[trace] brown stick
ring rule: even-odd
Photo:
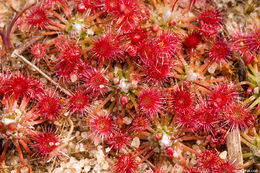
[[[69,91],[62,87],[56,82],[52,79],[46,74],[37,67],[34,65],[24,57],[23,56],[18,54],[16,51],[16,50],[12,53],[11,57],[18,57],[23,60],[23,61],[34,69],[47,79],[49,81],[62,91],[64,93],[69,96],[71,96],[71,93]]]

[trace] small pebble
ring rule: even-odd
[[[90,171],[91,167],[89,166],[85,166],[84,169],[85,173],[88,173]]]
[[[201,140],[197,140],[196,143],[198,145],[202,144],[202,141]]]
[[[131,145],[132,147],[137,148],[140,146],[140,139],[137,137],[135,137],[132,142]]]
[[[27,167],[23,167],[21,170],[21,173],[27,173],[28,172],[28,168]]]
[[[109,164],[106,162],[105,162],[102,167],[103,170],[107,170],[109,168]]]
[[[72,169],[73,167],[76,171],[77,172],[81,172],[81,170],[84,165],[80,164],[80,162],[79,162],[75,164],[73,164]]]
[[[71,169],[66,169],[62,172],[65,173],[72,173]]]
[[[112,149],[111,147],[107,147],[105,150],[106,154],[107,153]]]
[[[132,119],[128,117],[124,117],[123,120],[123,122],[127,125],[131,124],[132,120]]]
[[[63,171],[64,170],[60,167],[61,168],[55,168],[53,171],[53,173],[62,173]]]
[[[82,138],[87,139],[88,137],[88,133],[86,132],[82,132],[81,134]]]
[[[219,156],[221,159],[225,160],[227,157],[227,151],[224,151],[220,153]]]

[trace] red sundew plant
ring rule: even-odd
[[[224,124],[228,126],[232,129],[237,128],[242,129],[246,129],[250,127],[254,126],[255,122],[255,118],[254,118],[253,114],[251,114],[249,109],[245,108],[243,105],[237,104],[235,105],[234,105],[230,108],[228,113],[225,114],[224,120],[225,120]]]
[[[86,8],[83,2],[79,0],[75,0],[75,2],[77,6],[76,7],[78,12],[80,13],[84,13],[86,10]]]
[[[52,158],[54,154],[51,152],[55,152],[55,148],[56,150],[62,143],[62,142],[60,138],[55,132],[49,131],[45,132],[41,132],[33,136],[33,138],[35,141],[33,145],[33,147],[39,155],[40,155],[46,159],[51,159],[49,158],[50,154],[52,154]],[[56,156],[60,154],[59,153],[55,153]],[[59,152],[58,150],[57,152]]]
[[[214,109],[224,111],[230,108],[230,105],[232,105],[238,102],[239,96],[239,94],[235,87],[235,85],[231,84],[221,84],[223,85],[216,86],[213,91],[211,91],[208,97],[209,102],[210,104]]]
[[[243,55],[247,52],[249,52],[250,49],[248,44],[247,43],[247,37],[248,39],[247,33],[245,33],[242,31],[238,31],[234,33],[233,36],[232,48],[234,51],[238,51],[239,53]]]
[[[246,64],[247,65],[251,64],[256,58],[258,53],[259,53],[259,46],[260,44],[259,39],[260,31],[259,27],[255,27],[254,30],[254,31],[249,32],[245,32],[241,31],[241,30],[234,33],[232,38],[233,42],[232,43],[232,47],[233,51],[239,52],[242,56]]]
[[[126,148],[130,141],[130,136],[128,134],[117,131],[117,132],[114,133],[112,138],[107,141],[107,144],[112,148],[118,152],[123,149]]]
[[[41,4],[42,7],[47,10],[54,10],[58,9],[62,10],[66,17],[71,17],[71,13],[72,13],[68,3],[70,1],[66,0],[43,0]]]
[[[201,167],[208,169],[213,169],[217,168],[220,164],[220,159],[218,155],[217,156],[216,152],[208,150],[206,150],[200,157],[200,163]]]
[[[10,80],[12,76],[7,73],[3,74],[2,72],[0,75],[0,96],[3,96],[5,94],[7,85]]]
[[[210,145],[214,147],[215,146],[219,146],[225,144],[226,137],[227,131],[223,128],[218,128],[220,129],[216,129],[213,133],[210,139]]]
[[[218,173],[222,171],[223,172],[231,173],[237,170],[232,164],[223,160],[219,157],[215,151],[211,150],[205,150],[204,153],[199,156],[199,162],[198,166],[191,169],[190,172],[192,172],[196,173],[201,171],[208,172],[214,172]]]
[[[74,73],[77,77],[77,81],[79,79],[83,79],[84,77],[84,73],[89,69],[89,65],[85,64],[84,61],[82,61],[81,59],[75,64],[74,69],[72,73],[73,75]]]
[[[145,80],[150,81],[153,83],[162,83],[168,79],[171,75],[170,71],[171,69],[171,64],[167,63],[164,63],[162,59],[161,59],[157,61],[155,60],[151,62],[153,63],[149,64],[145,64],[144,68],[145,76],[146,74]],[[154,64],[155,63],[157,64]]]
[[[30,84],[26,83],[28,79],[29,80],[36,80],[32,78],[28,78],[25,76],[21,76],[21,74],[13,75],[6,80],[13,80],[15,83],[19,81],[16,87],[21,87],[18,89],[13,89],[13,94],[9,96],[10,92],[10,88],[2,88],[7,94],[1,96],[1,104],[4,108],[0,119],[1,129],[1,133],[0,138],[5,142],[4,149],[1,154],[0,162],[3,162],[5,156],[8,150],[8,147],[12,144],[14,144],[18,152],[20,160],[23,166],[25,166],[31,169],[29,165],[24,162],[23,151],[21,148],[22,146],[27,153],[33,154],[34,150],[30,149],[34,141],[36,142],[39,149],[37,152],[38,154],[46,156],[46,151],[51,151],[51,149],[41,142],[45,141],[40,134],[41,132],[36,130],[34,127],[45,122],[48,118],[44,115],[39,114],[36,107],[30,105],[31,102],[36,101],[34,96],[33,98],[30,94],[26,94],[31,90],[38,88],[29,88]],[[7,76],[6,74],[1,74],[1,78]],[[38,136],[38,139],[33,137]],[[44,146],[46,150],[44,151]]]
[[[115,163],[114,172],[121,173],[134,173],[136,171],[138,164],[135,160],[134,157],[133,157],[129,155],[122,155],[118,160],[116,164]]]
[[[144,42],[147,37],[147,32],[145,30],[141,29],[138,29],[137,27],[137,29],[130,33],[129,34],[130,39],[132,44],[136,45],[140,45],[141,46],[140,44]]]
[[[64,61],[61,61],[57,64],[56,65],[54,68],[56,69],[56,74],[61,80],[65,82],[65,81],[68,82],[70,80],[71,76],[75,70],[76,64],[72,62],[66,60],[62,60]]]
[[[91,115],[88,119],[88,124],[90,128],[92,136],[93,136],[93,140],[94,140],[98,143],[102,143],[107,140],[111,139],[116,131],[116,126],[110,115]]]
[[[215,43],[214,44],[210,49],[209,53],[210,61],[220,63],[224,63],[231,59],[230,54],[231,52],[229,47],[228,44],[221,40],[220,40]]]
[[[89,106],[89,103],[90,99],[83,91],[79,90],[77,90],[71,97],[67,105],[68,105],[69,109],[70,112],[73,113],[78,113],[83,115],[86,111]]]
[[[30,144],[28,137],[34,134],[32,130],[30,129],[30,125],[41,124],[45,120],[41,120],[37,121],[39,117],[39,116],[31,114],[33,111],[31,112],[27,110],[25,110],[27,106],[30,99],[23,96],[23,100],[20,105],[16,103],[14,97],[10,97],[9,99],[7,98],[3,98],[4,103],[5,102],[4,106],[6,107],[4,114],[2,114],[1,121],[1,139],[5,140],[5,144],[3,152],[2,151],[0,162],[3,162],[6,153],[8,148],[12,142],[16,147],[22,164],[24,165],[25,163],[23,158],[23,154],[20,145],[22,145],[25,149],[25,150],[31,154],[33,152],[29,149],[28,145]],[[22,137],[21,139],[20,134],[23,134]],[[24,127],[22,128],[18,128],[19,126]]]
[[[34,7],[34,9],[30,10],[30,14],[26,16],[26,21],[29,25],[34,27],[38,29],[42,29],[46,28],[49,23],[49,20],[47,16],[46,12],[43,8],[39,7]]]
[[[140,116],[138,117],[137,117],[133,120],[132,125],[132,130],[135,131],[133,132],[144,131],[150,128],[149,120],[147,118]]]
[[[61,51],[67,49],[65,48],[69,47],[70,43],[69,39],[64,35],[60,35],[56,37],[55,40],[55,47],[59,50]]]
[[[159,53],[161,56],[172,57],[175,53],[180,51],[182,47],[181,46],[181,42],[179,36],[175,35],[176,34],[167,33],[163,33],[156,39],[155,43],[156,43],[160,53]]]
[[[120,98],[120,102],[123,107],[125,107],[128,102],[129,102],[129,98],[128,97],[124,95],[125,96],[121,96]]]
[[[117,13],[118,8],[119,10],[119,5],[120,5],[117,0],[104,0],[104,5],[103,3],[104,9],[107,13],[112,14]]]
[[[72,75],[74,74],[78,77],[81,77],[83,72],[84,70],[85,72],[85,68],[86,67],[82,66],[81,53],[80,49],[79,48],[76,44],[69,40],[64,36],[60,35],[62,36],[57,37],[56,40],[55,46],[58,50],[62,51],[61,52],[57,61],[57,63],[55,67],[57,75],[65,81],[69,81],[70,80]],[[83,69],[80,69],[81,66]]]
[[[39,95],[37,107],[37,113],[41,114],[40,115],[48,120],[53,121],[58,119],[61,113],[61,106],[59,102],[59,97],[57,97],[55,92],[51,91],[47,92],[49,93],[45,93],[41,95]]]
[[[235,33],[234,36],[233,48],[240,53],[243,54],[246,52],[259,52],[259,36],[260,30],[257,26],[256,28],[255,26],[254,31],[249,32],[249,33],[241,31]]]
[[[115,5],[112,5],[113,1],[112,3],[108,1],[106,8],[108,10],[108,14],[111,10],[112,13],[110,14],[115,16],[114,20],[116,25],[118,28],[118,32],[128,33],[136,29],[141,22],[148,20],[149,17],[149,13],[146,9],[146,8],[141,1],[137,0],[120,0],[115,3],[117,3],[116,7]],[[118,7],[120,8],[115,8]]]
[[[227,163],[223,163],[219,166],[220,167],[214,170],[216,173],[223,173],[221,172],[226,173],[231,173],[236,171],[238,169],[235,167],[230,163],[226,162]]]
[[[153,63],[153,59],[155,58],[156,54],[156,45],[155,45],[152,43],[143,43],[145,44],[141,44],[138,48],[138,51],[137,52],[139,56],[144,63],[149,65],[149,64]]]
[[[31,53],[34,57],[34,58],[38,60],[43,59],[46,55],[46,49],[44,45],[42,44],[36,44],[32,46],[31,49]]]
[[[185,39],[184,42],[184,46],[188,48],[189,49],[195,49],[201,42],[201,36],[197,33],[193,33],[189,34]]]
[[[159,90],[158,90],[154,88],[146,88],[140,91],[140,95],[138,99],[139,107],[141,111],[142,112],[147,115],[152,117],[157,114],[161,112],[163,108],[163,98]]]
[[[213,1],[197,0],[146,0],[39,0],[15,15],[9,26],[0,31],[2,47],[1,51],[0,96],[0,143],[3,147],[0,160],[4,169],[4,158],[12,160],[16,153],[20,158],[22,167],[32,168],[37,172],[39,168],[34,166],[40,164],[44,172],[55,172],[65,165],[67,160],[56,159],[54,164],[45,163],[56,157],[60,157],[63,151],[68,151],[68,157],[76,155],[77,162],[69,162],[71,170],[77,168],[77,172],[84,171],[75,163],[82,163],[89,159],[94,162],[95,168],[90,165],[92,170],[121,173],[150,172],[202,172],[234,172],[240,169],[250,169],[257,163],[259,130],[257,123],[259,119],[259,53],[260,49],[259,28],[256,18],[247,13],[247,26],[254,24],[250,30],[237,23],[242,28],[235,34],[230,33],[230,20],[236,20],[235,14],[229,15],[233,10],[220,9],[224,6]],[[25,154],[31,154],[44,160],[38,162],[38,158],[30,160]],[[13,167],[6,161],[6,172],[12,172]],[[17,152],[13,153],[9,151],[11,145],[16,146]],[[50,130],[43,129],[44,127],[54,127]],[[98,147],[98,152],[90,151]],[[56,165],[51,169],[49,165]]]
[[[204,11],[199,15],[198,19],[200,22],[200,31],[207,36],[214,37],[218,33],[222,26],[222,18],[220,12],[216,10],[215,10],[208,9]]]
[[[199,19],[201,24],[205,24],[214,26],[219,27],[221,27],[222,22],[222,18],[220,12],[216,10],[207,10],[203,11],[201,14],[200,12]]]
[[[137,53],[137,49],[136,46],[130,44],[126,46],[125,49],[128,54],[132,57],[136,57]]]
[[[246,42],[249,48],[249,51],[255,52],[259,53],[260,49],[260,28],[256,27],[253,29],[255,30],[250,33],[249,34],[248,38],[247,38]]]
[[[81,57],[81,53],[78,46],[76,45],[70,45],[72,46],[67,46],[66,48],[62,50],[61,54],[59,56],[62,62],[63,60],[66,61],[73,63],[77,63],[75,62],[79,61],[80,57]]]
[[[84,5],[85,9],[85,11],[96,11],[94,10],[98,9],[98,7],[101,7],[101,0],[81,0],[80,4],[81,3]]]
[[[92,69],[87,70],[83,75],[84,76],[83,79],[85,82],[85,87],[92,92],[103,95],[106,91],[106,87],[107,88],[109,84],[108,85],[108,80],[105,75],[103,71],[97,71],[97,70],[92,68]]]
[[[194,131],[196,130],[195,126],[196,122],[195,119],[196,121],[195,111],[191,110],[195,108],[191,107],[191,109],[187,111],[183,112],[181,111],[176,113],[176,121],[177,127],[182,127],[180,128],[186,129],[190,128]]]
[[[202,171],[209,172],[213,171],[219,167],[221,163],[221,161],[219,157],[215,152],[210,150],[205,150],[207,151],[203,151],[205,152],[199,156],[199,166],[196,168],[192,168],[192,173],[194,169],[195,172],[198,171],[199,168],[201,172]]]
[[[17,100],[19,96],[29,96],[34,98],[36,97],[43,92],[43,85],[36,79],[31,78],[29,77],[25,77],[23,74],[19,73],[17,75],[11,74],[7,74],[7,75],[11,76],[7,78],[10,80],[5,80],[6,83],[4,85],[6,86],[5,93],[7,95],[14,95]]]
[[[217,112],[204,102],[205,103],[199,103],[199,108],[198,106],[195,112],[195,119],[196,123],[195,128],[197,130],[202,131],[209,134],[210,133],[212,133],[212,131],[218,119],[218,115]]]
[[[184,112],[190,109],[192,109],[194,102],[194,97],[192,93],[187,89],[183,88],[178,88],[177,90],[173,91],[173,92],[169,99],[170,99],[170,104],[174,109],[177,112]]]
[[[123,55],[123,53],[121,49],[118,41],[116,37],[111,34],[107,34],[103,36],[96,41],[94,41],[92,50],[93,54],[94,57],[97,58],[98,61],[110,61],[116,59],[116,58],[121,59],[122,59]]]

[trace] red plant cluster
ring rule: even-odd
[[[234,85],[232,84],[223,84],[218,86],[212,91],[202,100],[193,101],[194,98],[186,90],[186,96],[184,93],[178,97],[175,96],[176,92],[174,93],[173,97],[176,97],[176,100],[173,104],[175,108],[177,119],[179,126],[187,127],[191,128],[195,131],[202,131],[208,133],[213,133],[214,129],[222,127],[226,127],[226,130],[237,128],[242,129],[253,127],[255,123],[255,119],[249,110],[245,109],[240,103],[239,97]]]
[[[195,167],[188,171],[191,173],[208,172],[214,172],[219,173],[224,172],[231,173],[237,170],[231,163],[227,162],[226,162],[219,157],[215,152],[210,150],[206,150],[200,157],[199,159],[199,163],[197,167]]]
[[[260,48],[259,27],[255,27],[254,31],[238,32],[232,36],[223,32],[225,26],[221,11],[213,2],[191,0],[189,4],[180,1],[102,0],[42,0],[28,7],[15,17],[6,32],[0,32],[5,49],[2,53],[6,55],[14,48],[12,34],[19,34],[16,39],[30,40],[29,51],[24,51],[25,62],[35,69],[34,74],[40,72],[50,83],[43,84],[38,80],[23,73],[5,72],[0,73],[0,94],[1,100],[0,137],[4,142],[4,148],[0,159],[2,163],[10,143],[14,144],[24,165],[22,146],[30,154],[35,153],[48,159],[61,153],[60,146],[64,147],[69,140],[64,142],[56,127],[65,118],[84,125],[88,135],[95,145],[101,145],[112,149],[109,154],[116,161],[111,171],[119,173],[133,173],[137,171],[140,164],[146,161],[151,162],[154,173],[164,173],[163,163],[172,163],[181,165],[186,172],[234,172],[240,165],[233,166],[230,161],[221,159],[214,150],[223,150],[227,135],[233,130],[242,131],[247,130],[255,126],[257,119],[255,115],[257,104],[249,106],[249,102],[245,102],[241,85],[255,86],[246,82],[238,83],[236,75],[246,68],[241,62],[237,71],[236,52],[240,54],[246,65],[257,64]],[[195,155],[196,163],[186,163],[188,155]],[[191,144],[198,142],[199,151],[195,151]],[[50,84],[55,84],[57,91],[50,89]],[[52,126],[53,130],[44,130],[44,126]],[[258,77],[248,76],[257,81]],[[35,39],[34,35],[40,35],[39,39]],[[249,99],[257,99],[254,95]],[[3,62],[9,58],[2,58]],[[191,17],[190,12],[196,16]]]
[[[43,84],[36,79],[31,77],[28,77],[20,73],[17,74],[13,73],[0,73],[1,89],[1,107],[3,107],[3,113],[0,119],[1,129],[1,134],[0,138],[4,141],[4,149],[1,155],[0,162],[3,162],[5,155],[10,144],[14,144],[19,154],[20,159],[22,164],[25,164],[23,156],[23,151],[21,150],[21,146],[30,154],[35,152],[47,159],[54,149],[61,145],[61,139],[56,133],[47,131],[39,131],[33,128],[36,126],[41,125],[47,121],[57,119],[59,115],[59,111],[60,107],[59,102],[53,93],[47,94],[43,94],[45,93]],[[37,106],[31,106],[30,103],[38,103]],[[54,156],[60,152],[58,151]],[[39,96],[39,100],[37,99]]]
[[[238,31],[233,35],[232,40],[233,40],[232,45],[232,49],[237,52],[241,54],[246,64],[249,65],[256,58],[260,51],[260,39],[259,41],[260,35],[260,31],[259,27],[254,26],[256,27],[251,31],[248,32]]]

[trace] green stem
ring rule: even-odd
[[[256,110],[255,115],[258,115],[256,116],[260,115],[260,109],[258,110]],[[260,130],[259,132],[259,137],[260,135]]]
[[[251,64],[249,64],[248,67],[254,76],[256,75],[256,71],[255,70]]]
[[[260,146],[260,136],[256,136],[256,140],[257,146]]]
[[[258,78],[253,75],[249,73],[248,76],[250,80],[255,82],[258,83],[259,83],[258,79],[256,79]]]
[[[245,159],[250,157],[254,154],[250,152],[248,153],[244,153],[243,156],[244,160]]]
[[[260,97],[254,101],[249,107],[251,109],[253,109],[256,105],[260,103]]]
[[[255,97],[257,96],[253,95],[247,99],[243,102],[245,104],[243,105],[248,105],[257,98]]]
[[[248,135],[243,132],[241,132],[241,136],[243,137],[249,142],[254,145],[255,143],[255,141],[251,139]]]
[[[135,109],[137,114],[139,114],[138,106],[136,102],[134,97],[130,95],[130,97],[129,95],[130,99],[134,105]]]
[[[242,142],[250,148],[253,149],[255,148],[255,146],[251,144],[247,141],[245,139],[241,138],[241,142]]]

